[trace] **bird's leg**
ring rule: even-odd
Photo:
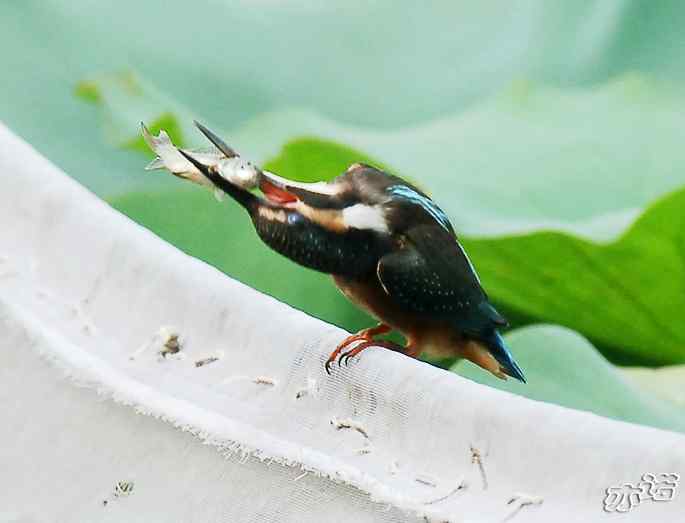
[[[400,352],[409,357],[416,358],[419,356],[420,352],[419,344],[414,339],[409,338],[406,346],[402,346],[392,342],[383,340],[379,341],[375,341],[371,340],[360,344],[350,351],[342,355],[339,360],[340,364],[348,364],[349,360],[357,355],[368,347],[376,346],[386,348],[398,352]]]
[[[350,336],[343,340],[331,354],[325,364],[326,373],[330,374],[330,365],[336,360],[343,350],[351,344],[358,341],[368,342],[373,341],[373,336],[390,332],[392,328],[386,324],[380,323],[375,327],[364,329],[355,334]]]
[[[365,341],[346,353],[341,355],[339,359],[339,365],[343,364],[347,365],[350,359],[369,347],[380,347],[400,352],[405,352],[405,347],[390,341],[382,340],[375,341],[374,339],[369,341]]]

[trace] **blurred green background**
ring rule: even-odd
[[[429,191],[450,216],[494,301],[518,328],[508,338],[530,381],[526,386],[495,381],[468,363],[450,367],[467,377],[520,394],[631,421],[685,431],[685,317],[685,90],[685,5],[678,1],[440,1],[423,8],[412,2],[332,2],[297,6],[269,0],[184,2],[102,2],[75,0],[0,3],[0,41],[3,72],[0,82],[0,120],[81,183],[160,236],[236,278],[312,314],[354,331],[369,325],[370,319],[347,303],[326,277],[293,265],[259,243],[246,216],[229,201],[219,205],[209,193],[161,173],[142,171],[148,159],[137,130],[140,120],[166,129],[183,145],[205,145],[191,124],[194,117],[221,133],[239,152],[286,177],[309,180],[332,178],[354,161],[367,160],[411,179]]]

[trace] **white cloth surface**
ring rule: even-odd
[[[386,350],[370,349],[359,360],[327,377],[322,364],[346,333],[253,290],[177,250],[117,212],[69,178],[0,125],[0,356],[0,405],[6,421],[0,427],[0,522],[173,521],[196,522],[446,521],[502,522],[599,521],[619,515],[603,513],[604,488],[637,480],[646,472],[685,472],[685,436],[620,422],[499,392]],[[670,501],[645,503],[620,516],[621,521],[680,521],[685,511],[685,494]],[[167,325],[181,336],[181,352],[161,358],[158,331]],[[114,495],[115,485],[123,480],[134,485],[129,494]],[[218,360],[198,367],[194,362],[213,357]],[[474,461],[472,448],[480,452],[482,467]],[[521,498],[540,502],[519,508]],[[208,205],[217,205],[208,193]]]

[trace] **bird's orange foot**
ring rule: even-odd
[[[325,364],[325,369],[329,376],[331,372],[330,368],[332,363],[346,354],[342,352],[351,344],[359,341],[363,342],[359,346],[367,344],[365,348],[375,343],[373,340],[373,336],[386,333],[392,331],[391,327],[384,324],[380,324],[375,327],[364,329],[355,334],[350,336],[343,340],[331,354]],[[359,347],[357,347],[350,352],[356,351]],[[340,365],[340,360],[338,362]]]
[[[405,348],[393,342],[382,340],[374,341],[376,340],[369,340],[358,345],[353,349],[339,356],[338,361],[339,365],[348,365],[350,359],[356,356],[368,347],[376,346],[400,352],[404,352]]]

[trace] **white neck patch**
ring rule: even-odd
[[[380,206],[371,206],[360,203],[344,208],[342,212],[343,222],[346,227],[364,230],[373,230],[379,232],[385,233],[389,232],[388,227],[383,210]]]

